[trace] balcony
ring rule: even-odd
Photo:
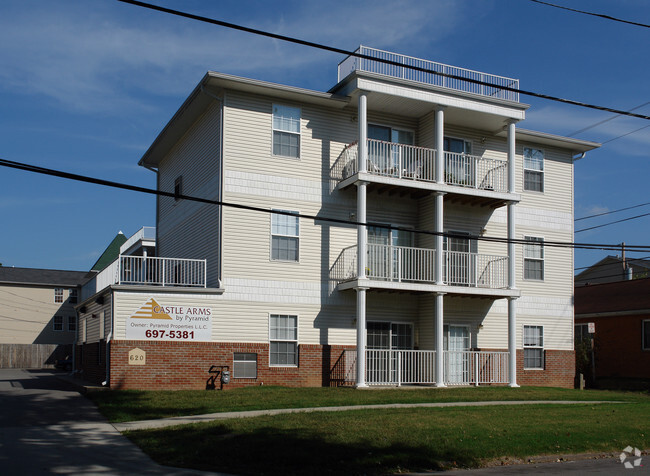
[[[113,262],[82,287],[82,301],[111,285],[136,285],[159,286],[189,287],[206,288],[206,260],[202,260],[167,258],[135,256],[128,256],[120,255],[118,259]]]
[[[508,176],[507,161],[451,152],[444,152],[444,183],[436,182],[435,172],[438,155],[436,150],[420,147],[377,140],[367,139],[368,157],[366,173],[371,181],[376,177],[376,181],[397,186],[408,186],[463,194],[472,191],[487,192],[478,195],[497,195],[502,196],[508,192]],[[339,186],[343,188],[353,183],[359,174],[358,143],[355,142],[345,147],[332,168],[333,178],[339,181]]]
[[[431,385],[436,384],[435,369],[436,352],[427,350],[400,350],[366,349],[366,383],[371,386],[379,386],[411,384],[420,384]],[[488,384],[504,384],[509,383],[508,352],[480,351],[447,351],[443,352],[444,365],[443,384],[450,386],[460,386]],[[347,384],[353,385],[356,381],[356,366],[357,350],[346,350],[338,365],[341,369],[333,369],[338,373],[342,374],[341,380]]]
[[[413,291],[436,292],[440,291],[463,294],[504,296],[516,295],[516,291],[507,289],[508,277],[508,256],[489,255],[467,252],[443,251],[443,285],[435,283],[435,249],[375,244],[367,244],[366,275],[364,285],[373,288]],[[359,280],[357,270],[357,245],[343,249],[332,268],[331,278],[338,284],[339,289],[353,288]]]
[[[510,90],[503,90],[504,86],[513,89],[519,89],[519,80],[476,71],[380,50],[363,46],[361,46],[354,52],[379,59],[388,60],[405,66],[400,66],[383,63],[376,60],[349,56],[338,65],[338,81],[340,82],[354,71],[360,71],[382,75],[397,79],[413,81],[428,86],[434,86],[461,92],[475,94],[480,96],[505,100],[519,103],[519,92]],[[408,68],[410,66],[430,70],[436,73],[427,73]],[[473,81],[479,81],[484,84],[478,84]],[[449,75],[454,77],[444,76]]]

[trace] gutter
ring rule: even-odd
[[[110,322],[110,331],[107,337],[105,347],[106,345],[105,367],[106,365],[106,379],[102,382],[102,386],[106,387],[110,385],[110,343],[112,339],[113,333],[113,329],[114,321],[113,317],[114,303],[114,295],[115,294],[111,293],[111,299]]]

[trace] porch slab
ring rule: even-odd
[[[340,290],[357,289],[359,288],[408,292],[436,293],[481,297],[485,297],[497,299],[502,298],[519,298],[522,292],[518,289],[498,289],[445,285],[440,285],[420,283],[414,283],[387,281],[382,281],[366,279],[354,279],[340,283],[336,288]]]

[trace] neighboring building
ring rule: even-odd
[[[79,341],[97,347],[95,380],[105,379],[112,388],[210,388],[223,369],[233,372],[229,387],[265,384],[317,386],[346,384],[367,385],[415,383],[446,385],[489,384],[573,386],[573,250],[543,245],[545,241],[571,242],[573,238],[573,157],[600,146],[596,143],[515,128],[529,107],[519,101],[517,80],[416,60],[422,66],[469,79],[460,81],[348,56],[339,66],[339,81],[328,93],[208,72],[139,162],[157,173],[158,190],[174,195],[157,197],[156,258],[120,258],[111,273],[101,272],[104,285],[97,285],[80,306]],[[270,213],[187,200],[184,196],[260,208]],[[408,62],[414,59],[362,47],[361,53]],[[373,224],[365,227],[308,219],[298,214]],[[473,84],[473,77],[493,86]],[[433,235],[409,230],[433,230]]]
[[[120,230],[118,233],[100,256],[93,266],[91,267],[91,271],[97,272],[101,271],[116,260],[119,255],[120,251],[120,247],[128,240]]]
[[[575,287],[575,313],[576,337],[588,336],[588,323],[594,323],[595,331],[594,335],[595,377],[597,381],[604,379],[650,379],[650,278],[645,278]]]
[[[28,268],[0,267],[0,368],[36,368],[53,366],[56,359],[62,359],[71,354],[77,326],[75,307],[79,294],[81,284],[86,278],[87,272]]]
[[[588,267],[575,276],[575,287],[592,284],[612,282],[650,277],[650,261],[642,259],[624,259],[619,256],[607,256],[595,264]]]

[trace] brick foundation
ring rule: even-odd
[[[227,389],[256,385],[276,385],[300,387],[309,386],[335,386],[343,383],[342,372],[338,363],[345,347],[301,344],[299,350],[299,367],[269,367],[269,344],[257,344],[200,342],[146,341],[112,341],[110,345],[111,362],[110,371],[110,387],[114,389],[199,389],[220,388],[220,379],[214,371],[223,366],[228,366],[231,373],[231,382],[223,387]],[[257,379],[240,379],[233,375],[233,352],[257,353]],[[129,365],[128,354],[134,347],[146,351],[146,365]]]
[[[545,350],[545,356],[544,369],[524,370],[523,361],[523,350],[517,350],[517,383],[521,386],[546,386],[551,387],[574,388],[575,374],[575,353],[573,350],[569,351],[553,350]]]

